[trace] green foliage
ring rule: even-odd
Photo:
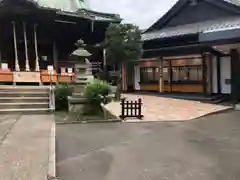
[[[111,63],[114,62],[120,64],[121,64],[122,60],[127,62],[131,60],[136,60],[140,58],[142,54],[142,48],[141,33],[140,29],[136,26],[131,24],[111,24],[107,30],[106,35],[105,43],[107,55],[107,61]]]
[[[73,88],[68,84],[58,84],[56,85],[55,94],[55,98],[56,110],[67,110],[68,108],[68,96],[71,96],[73,92]]]
[[[112,100],[111,95],[111,86],[104,81],[96,79],[95,79],[87,85],[85,91],[85,97],[86,97],[88,101],[91,106],[91,107],[96,108],[100,108],[101,103],[103,103],[105,104],[111,101]]]

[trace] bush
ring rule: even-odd
[[[85,97],[87,98],[89,104],[93,110],[96,109],[94,110],[100,109],[101,102],[105,104],[111,101],[112,100],[111,93],[112,93],[111,86],[104,81],[96,79],[93,80],[93,81],[86,85],[85,93]]]
[[[73,88],[68,84],[58,84],[56,85],[55,94],[55,100],[56,110],[67,110],[68,108],[68,96],[71,96],[73,92]]]

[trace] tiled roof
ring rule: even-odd
[[[98,12],[90,10],[88,5],[88,1],[87,0],[83,1],[79,0],[35,0],[33,1],[37,2],[40,6],[50,8],[56,9],[60,10],[58,12],[60,15],[61,13],[66,15],[80,17],[85,17],[85,18],[94,20],[99,21],[113,21],[120,20],[120,16],[115,14],[111,14]]]
[[[177,26],[173,27],[164,28],[160,30],[144,33],[142,36],[142,40],[146,41],[149,40],[165,38],[179,36],[191,34],[195,34],[204,32],[209,31],[218,31],[226,29],[240,29],[240,17],[231,17],[227,18],[224,18],[202,22],[190,24],[182,25]]]
[[[69,16],[79,17],[87,19],[94,21],[105,21],[116,22],[120,22],[121,20],[120,16],[116,14],[112,14],[102,13],[85,9],[80,9],[75,12],[71,12],[59,10],[57,10],[57,14]]]
[[[223,0],[234,5],[239,6],[240,6],[240,0]]]
[[[36,2],[41,6],[55,9],[59,9],[63,11],[74,12],[75,12],[79,9],[84,8],[88,8],[87,4],[85,2],[78,0],[33,0]]]
[[[120,15],[116,14],[112,14],[108,13],[99,12],[87,9],[80,9],[76,12],[79,14],[83,13],[93,18],[94,20],[99,21],[113,21],[116,20],[114,21],[118,20],[117,21],[121,20]]]
[[[33,3],[39,8],[41,8],[56,11],[57,15],[58,14],[69,16],[80,17],[88,19],[95,21],[110,21],[110,22],[114,21],[120,22],[121,20],[120,16],[117,14],[104,13],[90,10],[87,5],[87,0],[85,0],[85,2],[83,2],[79,0],[25,0],[31,3]],[[0,4],[3,3],[5,2],[3,1],[5,0],[0,0]]]

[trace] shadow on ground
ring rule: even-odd
[[[174,122],[134,123],[130,124],[122,123],[67,125],[57,125],[57,172],[60,180],[77,180],[81,179],[88,180],[158,180],[204,180],[238,180],[240,176],[240,112],[233,111],[227,113],[214,115],[202,118],[197,120],[184,122]]]

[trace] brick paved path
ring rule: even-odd
[[[143,102],[143,111],[144,119],[142,120],[149,121],[177,121],[190,120],[198,118],[212,113],[219,112],[226,110],[231,109],[231,107],[227,106],[218,105],[203,103],[195,101],[184,100],[168,98],[152,96],[150,95],[142,95],[124,94],[124,98],[125,97],[129,100],[137,100],[138,98],[142,98]],[[120,103],[118,102],[113,102],[107,105],[106,106],[106,107],[109,111],[118,116],[120,115],[121,111]],[[128,121],[137,121],[134,119],[128,119]]]

